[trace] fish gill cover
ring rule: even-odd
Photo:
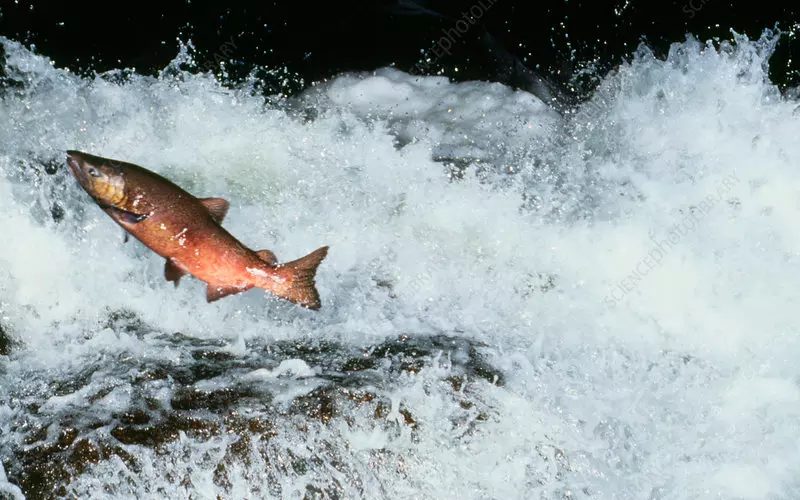
[[[689,38],[658,60],[645,48],[602,80],[595,94],[574,113],[560,116],[533,95],[495,83],[461,82],[385,69],[367,74],[346,74],[288,100],[266,101],[248,84],[223,86],[213,76],[182,70],[192,60],[188,46],[157,78],[120,71],[80,78],[7,38],[0,118],[0,205],[5,243],[0,250],[0,497],[167,498],[796,498],[800,492],[800,380],[796,285],[800,274],[798,102],[782,95],[767,79],[766,64],[779,34],[768,31],[759,39],[712,45]],[[163,261],[137,243],[124,245],[118,228],[80,191],[63,166],[65,149],[79,149],[144,165],[199,195],[231,199],[225,226],[251,248],[272,248],[280,258],[332,245],[317,280],[324,307],[311,313],[256,291],[206,305],[201,282],[186,279],[177,290],[162,278]]]

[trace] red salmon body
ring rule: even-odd
[[[100,157],[76,151],[68,151],[67,160],[73,174],[81,185],[108,214],[129,233],[166,260],[164,277],[177,285],[182,275],[189,274],[207,283],[207,298],[209,302],[256,287],[264,289],[280,297],[311,309],[318,309],[320,305],[319,296],[314,285],[314,277],[318,266],[327,254],[328,247],[322,247],[306,256],[291,262],[280,264],[270,250],[253,251],[246,247],[221,226],[229,206],[226,200],[219,198],[198,199],[162,176],[136,165]]]

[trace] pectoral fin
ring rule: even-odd
[[[205,198],[199,200],[205,207],[216,221],[221,224],[229,209],[229,203],[227,200],[220,198]]]
[[[113,218],[118,221],[122,223],[132,224],[136,224],[141,222],[149,217],[149,214],[138,214],[124,210],[114,207],[105,207],[104,210]]]
[[[164,273],[166,281],[173,281],[176,288],[177,287],[182,276],[189,273],[181,267],[171,259],[167,259],[165,265]]]
[[[209,284],[207,288],[207,302],[213,302],[220,299],[230,295],[241,293],[245,291],[251,287],[243,288],[232,286],[216,286]]]
[[[277,265],[278,261],[274,253],[269,250],[261,250],[256,253],[260,259],[273,266]]]

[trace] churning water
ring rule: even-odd
[[[765,68],[777,37],[769,32],[763,38],[714,47],[691,39],[674,45],[666,61],[643,50],[604,79],[592,98],[574,113],[560,115],[529,93],[486,82],[456,83],[384,69],[371,74],[341,76],[292,99],[265,100],[247,84],[224,88],[213,76],[183,71],[190,58],[184,51],[158,78],[120,72],[81,79],[9,40],[0,114],[0,230],[0,497],[167,498],[370,498],[788,499],[800,497],[800,340],[797,313],[800,302],[800,106],[769,83]],[[63,164],[67,148],[141,164],[174,180],[198,197],[220,196],[232,201],[225,226],[252,249],[271,248],[285,262],[326,244],[332,247],[316,278],[324,304],[319,312],[307,311],[254,290],[207,305],[202,282],[186,278],[177,289],[163,279],[163,260],[134,240],[125,245],[121,231],[80,189]]]

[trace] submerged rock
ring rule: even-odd
[[[0,323],[0,355],[9,355],[11,351],[12,342],[10,338],[3,328],[3,327]]]
[[[478,343],[449,335],[423,336],[405,335],[361,349],[330,342],[298,341],[248,345],[248,354],[240,358],[225,350],[224,343],[176,334],[155,338],[181,354],[181,360],[138,359],[134,356],[116,356],[114,362],[87,366],[67,379],[55,379],[36,393],[15,394],[16,405],[27,405],[27,411],[18,412],[11,429],[23,440],[0,455],[11,482],[18,485],[30,499],[72,495],[71,483],[87,470],[109,460],[120,460],[130,472],[141,470],[141,449],[149,449],[161,456],[186,439],[211,443],[222,448],[222,457],[212,464],[216,488],[231,493],[233,471],[240,471],[254,461],[263,461],[267,470],[267,490],[251,492],[255,495],[281,496],[281,474],[322,475],[306,493],[306,498],[345,498],[353,488],[363,488],[362,481],[343,457],[349,452],[341,428],[358,429],[380,428],[389,433],[418,432],[425,422],[416,415],[420,409],[400,401],[394,395],[400,383],[413,384],[416,376],[439,385],[439,391],[450,395],[453,426],[467,432],[488,419],[489,409],[469,388],[476,383],[503,384],[503,375],[483,358]],[[115,314],[107,326],[131,332],[148,327],[127,314]],[[346,485],[321,473],[332,467],[354,483]],[[56,397],[71,402],[53,411],[42,403]],[[386,463],[388,452],[382,451],[374,459]],[[287,447],[286,443],[301,443],[313,441],[298,448]],[[127,407],[120,411],[120,401]]]

